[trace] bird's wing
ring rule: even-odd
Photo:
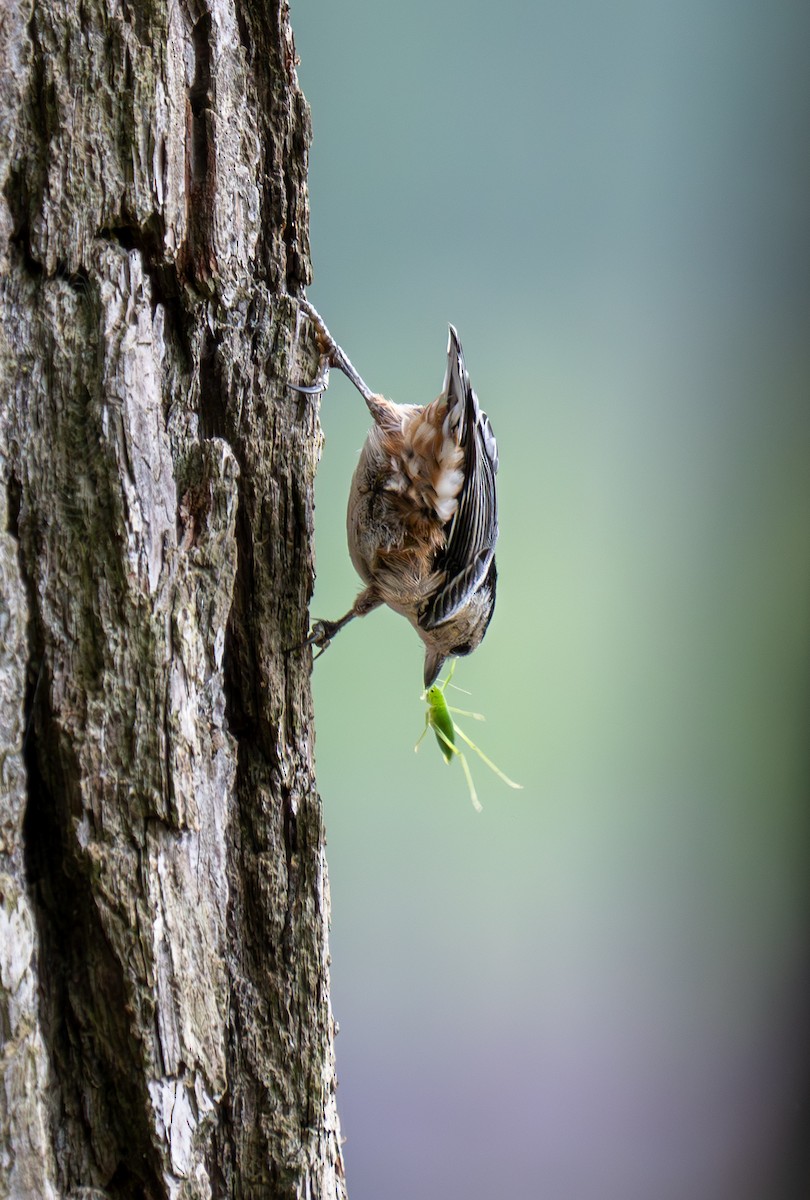
[[[489,420],[480,407],[464,362],[462,347],[455,329],[451,325],[444,391],[448,398],[448,416],[450,427],[458,425],[457,440],[464,453],[463,468],[464,477],[455,514],[448,525],[446,542],[435,563],[435,570],[445,573],[445,583],[431,599],[419,619],[420,627],[431,629],[450,619],[458,612],[486,578],[494,557],[498,526],[495,478],[498,468],[497,444]]]

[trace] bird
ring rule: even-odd
[[[495,550],[499,530],[496,491],[498,456],[496,439],[470,381],[458,332],[450,324],[444,385],[439,396],[428,405],[398,404],[369,389],[311,304],[303,299],[300,307],[313,324],[321,355],[317,375],[310,386],[290,385],[295,391],[320,395],[328,385],[330,367],[340,369],[363,396],[373,421],[351,482],[347,512],[347,539],[351,560],[364,585],[350,610],[337,621],[315,620],[305,643],[323,653],[339,630],[356,617],[364,616],[384,604],[408,619],[424,643],[424,687],[431,688],[448,658],[468,655],[480,645],[494,612],[497,576]]]

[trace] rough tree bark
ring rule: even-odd
[[[327,949],[328,891],[321,810],[313,774],[309,654],[299,652],[312,583],[312,483],[321,440],[315,403],[285,389],[285,380],[314,370],[317,355],[294,302],[309,278],[306,176],[310,118],[295,75],[295,55],[285,0],[29,0],[0,12],[0,176],[0,385],[0,573],[0,1030],[6,1047],[0,1066],[0,1197],[343,1197],[344,1185],[335,1089]]]

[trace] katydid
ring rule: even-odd
[[[513,781],[493,763],[453,720],[453,715],[468,716],[477,720],[485,720],[481,714],[455,708],[448,705],[445,696],[445,690],[451,682],[455,666],[454,660],[446,679],[430,687],[423,695],[428,707],[425,716],[425,728],[413,749],[417,750],[429,728],[433,729],[437,742],[448,765],[454,757],[458,758],[462,766],[469,791],[471,801],[477,812],[482,810],[466,757],[456,744],[456,737],[460,738],[501,780],[514,789],[519,789],[523,786]]]

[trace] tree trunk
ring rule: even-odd
[[[5,1045],[0,1092],[0,1197],[344,1197],[328,979],[328,891],[321,810],[313,775],[309,653],[300,652],[312,582],[312,485],[320,444],[317,405],[284,385],[314,370],[317,353],[299,328],[295,298],[309,279],[306,174],[310,118],[295,75],[295,52],[284,0],[35,0],[0,14],[1,323],[0,500],[0,1027]]]

